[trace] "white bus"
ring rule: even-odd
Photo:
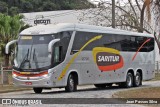
[[[60,88],[65,87],[65,90],[71,92],[77,90],[77,85],[93,84],[98,88],[104,88],[107,86],[112,86],[112,84],[117,84],[120,86],[129,88],[129,87],[142,85],[142,80],[151,80],[154,76],[155,61],[154,40],[153,36],[149,34],[131,32],[127,31],[109,28],[103,27],[80,24],[66,23],[61,24],[51,25],[39,25],[25,29],[19,34],[19,38],[10,42],[6,45],[6,53],[9,54],[9,46],[16,43],[15,54],[12,76],[13,76],[13,83],[17,86],[29,87],[33,87],[34,93],[41,93],[43,89],[48,88],[53,88],[55,87]]]

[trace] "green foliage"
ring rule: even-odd
[[[7,9],[8,6],[6,2],[0,1],[0,11],[1,13],[5,13],[5,15],[8,11],[8,7]]]
[[[1,37],[0,45],[2,53],[4,54],[4,51],[6,43],[7,43],[12,40],[16,38],[17,38],[18,35],[21,29],[24,25],[24,23],[20,20],[24,17],[21,15],[10,16],[0,13],[0,39]]]
[[[6,14],[12,15],[12,16],[18,13],[32,12],[45,11],[62,10],[79,9],[84,9],[92,7],[93,7],[95,6],[91,3],[87,1],[89,0],[0,0],[0,12]]]
[[[8,12],[10,12],[8,14],[12,16],[13,16],[19,13],[19,8],[17,7],[12,6],[9,10]]]
[[[42,6],[43,8],[43,10],[50,11],[58,9],[57,8],[55,4],[50,1],[48,2],[44,2]]]
[[[27,1],[23,0],[21,4],[21,8],[20,6],[21,10],[23,10],[23,12],[33,11],[31,10],[33,10],[33,6],[32,3],[26,0]]]

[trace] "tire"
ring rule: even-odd
[[[126,88],[129,88],[133,86],[133,77],[132,73],[128,72],[130,73],[127,73],[127,75],[125,85]]]
[[[65,87],[65,91],[69,92],[73,92],[77,90],[77,84],[75,80],[75,79],[72,74],[70,74],[67,81],[67,86]]]
[[[40,88],[33,88],[34,92],[37,93],[42,93],[42,90],[44,89]]]
[[[142,86],[142,78],[139,72],[137,72],[135,77],[134,80],[134,84],[132,84],[136,87],[140,86],[141,84]]]
[[[106,88],[107,84],[95,84],[93,85],[97,88]]]
[[[119,87],[124,88],[129,88],[133,86],[133,80],[134,82],[132,73],[128,72],[130,73],[127,73],[126,77],[126,81],[122,83],[119,83]]]

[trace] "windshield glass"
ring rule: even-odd
[[[37,35],[32,36],[20,36],[18,43],[17,52],[15,60],[15,66],[16,64],[18,68],[25,69],[34,69],[41,68],[45,67],[50,66],[51,60],[51,58],[48,52],[48,45],[50,41],[54,39],[54,35]]]
[[[31,71],[33,70],[38,71],[48,69],[51,67],[55,66],[63,61],[64,61],[69,44],[72,32],[70,31],[66,32],[62,32],[54,34],[40,35],[36,35],[32,36],[22,35],[20,36],[18,41],[18,45],[16,49],[15,60],[14,58],[15,69],[23,71]],[[52,53],[49,53],[48,50],[48,43],[55,39],[60,39],[60,41],[54,44],[52,51]]]

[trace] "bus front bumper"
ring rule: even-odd
[[[45,76],[47,77],[13,77],[13,83],[15,86],[22,87],[54,87],[54,85],[50,78],[50,76]]]

